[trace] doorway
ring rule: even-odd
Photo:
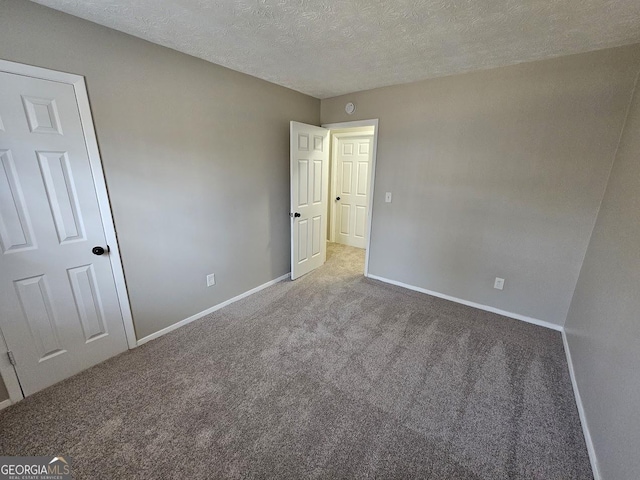
[[[371,234],[371,224],[375,178],[375,169],[378,129],[378,119],[322,125],[330,131],[330,185],[328,219],[328,241],[365,250],[364,276],[368,276],[369,253]]]
[[[369,254],[377,145],[378,119],[324,125],[320,127],[292,121],[290,125],[290,184],[291,208],[289,213],[291,221],[291,279],[295,280],[317,269],[325,263],[327,254],[327,243],[340,234],[343,245],[364,250],[364,276],[368,276]],[[333,150],[341,154],[329,154]]]
[[[367,228],[367,211],[369,207],[369,189],[371,170],[373,135],[373,127],[362,130],[358,129],[331,130],[331,157],[330,168],[331,184],[329,223],[329,241],[362,249],[366,249]]]

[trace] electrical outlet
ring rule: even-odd
[[[494,284],[494,288],[499,290],[503,290],[505,280],[502,278],[496,277],[495,280]]]
[[[210,274],[206,276],[206,280],[207,284],[208,287],[212,286],[216,284],[215,279],[215,274]]]
[[[387,203],[391,203],[392,201],[392,192],[386,192],[385,197],[385,202]]]

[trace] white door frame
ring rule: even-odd
[[[337,145],[337,140],[344,138],[357,137],[371,137],[373,140],[373,134],[364,132],[348,132],[336,133],[330,132],[331,144],[331,156],[330,160],[331,170],[331,179],[330,183],[331,187],[330,197],[331,205],[331,223],[329,229],[329,239],[331,242],[335,242],[335,221],[337,206],[335,199],[337,195],[338,187],[336,180],[337,180],[337,158],[338,154]],[[370,178],[372,173],[372,167],[369,171]],[[371,178],[367,180],[371,183]]]
[[[84,77],[79,75],[50,70],[0,59],[0,72],[15,74],[72,85],[74,89],[78,107],[100,212],[106,241],[110,248],[109,258],[113,273],[116,290],[128,345],[130,349],[136,348],[136,337],[122,264],[105,180]],[[4,350],[0,360],[0,373],[9,393],[12,402],[20,401],[23,397],[15,370],[8,360],[6,342],[0,333],[0,350]]]
[[[368,196],[367,234],[364,272],[364,276],[368,277],[372,228],[373,201],[374,195],[375,180],[378,138],[378,119],[371,119],[355,121],[323,124],[321,126],[330,130],[344,129],[369,126],[374,126],[372,155],[371,174]],[[332,216],[331,220],[332,226],[332,240],[334,239],[333,234],[333,225],[334,219],[332,206]],[[332,191],[333,187],[334,172],[332,169]],[[333,154],[333,145],[332,152]]]

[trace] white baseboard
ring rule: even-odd
[[[169,326],[152,334],[137,340],[136,346],[140,346],[148,342],[166,334],[183,326],[203,317],[224,307],[238,301],[262,290],[290,277],[290,272],[275,279],[265,283],[248,291],[214,306],[180,321]]]
[[[511,318],[559,331],[563,330],[562,326],[545,321],[522,315],[506,311],[489,306],[480,304],[455,297],[400,282],[375,275],[369,274],[368,278],[376,280],[433,296],[482,310],[494,313]]]
[[[583,405],[575,376],[573,364],[566,334],[563,328],[562,332],[562,336],[566,358],[568,365],[571,380],[576,403],[582,427],[584,437],[591,465],[594,478],[594,480],[600,480],[601,477],[595,450],[588,425]]]
[[[0,402],[0,410],[2,410],[12,405],[12,401],[9,399],[5,400]]]

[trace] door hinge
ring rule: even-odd
[[[12,351],[8,351],[7,354],[8,357],[11,365],[14,366],[16,366],[16,362],[15,357]]]

